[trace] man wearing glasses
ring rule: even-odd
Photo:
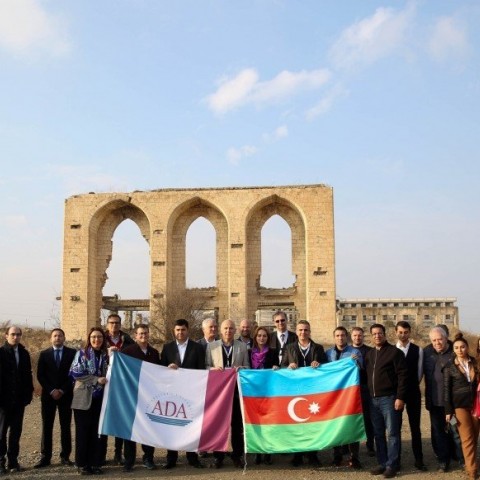
[[[297,336],[294,332],[287,330],[287,317],[284,311],[278,310],[273,316],[273,320],[275,328],[271,336],[270,347],[276,349],[278,355],[280,365],[282,362],[282,358],[285,348],[289,344],[294,343],[298,340]]]
[[[127,346],[135,344],[134,340],[126,333],[121,330],[121,319],[119,315],[114,312],[107,317],[107,322],[106,341],[109,352],[114,351],[123,351]],[[124,463],[122,456],[123,439],[116,437],[115,440],[115,450],[113,462],[114,465],[123,465]]]
[[[149,326],[145,324],[138,324],[135,330],[135,343],[124,348],[123,353],[132,357],[151,363],[160,365],[160,356],[158,350],[152,347],[149,342]],[[124,472],[131,472],[134,466],[136,455],[136,443],[125,439],[125,444],[124,448],[125,454],[125,463],[123,469]],[[143,466],[149,470],[157,469],[154,463],[154,447],[147,445],[142,445],[143,455]]]
[[[24,346],[20,344],[22,336],[22,330],[16,326],[7,327],[5,336],[6,342],[0,349],[0,475],[6,475],[5,454],[8,458],[8,469],[12,472],[23,471],[18,463],[19,445],[22,430],[25,407],[31,403],[33,394],[33,381],[30,355]],[[7,446],[7,432],[9,441]]]

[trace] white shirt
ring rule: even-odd
[[[188,339],[182,344],[177,341],[177,346],[180,358],[181,363],[183,363],[187,346],[188,342]]]

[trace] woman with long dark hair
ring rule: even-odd
[[[469,355],[469,344],[460,331],[455,337],[453,344],[454,357],[452,363],[444,369],[444,395],[446,419],[447,425],[455,418],[461,441],[463,454],[465,462],[465,470],[469,479],[477,479],[478,465],[476,459],[480,422],[478,418],[472,414],[479,377],[479,369],[475,358]]]
[[[75,380],[74,397],[72,404],[76,430],[76,465],[81,475],[102,474],[101,466],[106,445],[106,436],[101,436],[97,433],[106,377],[108,362],[108,356],[104,330],[99,327],[93,327],[89,333],[85,347],[77,352],[70,368],[70,376]]]
[[[279,369],[278,360],[278,352],[273,348],[269,348],[270,340],[270,335],[268,331],[265,327],[260,326],[255,329],[253,340],[253,345],[251,350],[249,351],[250,355],[250,364],[253,369]],[[262,459],[262,454],[257,454],[255,460],[256,465],[263,463],[262,461],[267,465],[272,465],[271,454],[265,454]]]

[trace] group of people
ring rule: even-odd
[[[378,464],[370,473],[392,479],[401,468],[401,429],[404,410],[408,417],[415,468],[425,470],[420,426],[421,402],[420,381],[425,379],[425,404],[430,415],[432,447],[438,462],[437,471],[448,472],[453,459],[464,465],[470,479],[477,478],[477,444],[479,432],[478,406],[474,411],[480,372],[479,364],[480,348],[477,344],[477,359],[469,355],[468,343],[461,333],[451,342],[447,326],[438,325],[429,332],[431,344],[423,349],[410,341],[411,325],[404,320],[395,325],[396,345],[388,343],[384,324],[370,325],[372,346],[364,345],[364,330],[357,326],[350,333],[340,325],[333,332],[333,346],[325,351],[322,345],[312,341],[309,321],[299,320],[295,332],[288,330],[286,313],[279,311],[273,315],[274,331],[261,325],[253,331],[250,321],[242,320],[238,328],[232,320],[223,320],[219,329],[215,318],[206,318],[202,324],[204,337],[198,341],[190,340],[188,320],[176,320],[173,329],[174,340],[164,345],[161,353],[150,344],[148,324],[136,325],[133,338],[121,330],[121,318],[116,314],[109,315],[105,331],[97,326],[90,330],[85,347],[77,350],[65,346],[65,335],[62,329],[54,328],[51,333],[51,347],[40,352],[36,377],[42,388],[41,403],[42,424],[41,457],[35,468],[49,467],[52,459],[52,432],[57,409],[60,423],[60,464],[76,466],[81,475],[102,474],[106,461],[107,437],[98,435],[98,426],[110,352],[117,350],[136,358],[170,368],[211,369],[220,370],[230,368],[276,369],[320,368],[322,364],[352,357],[359,368],[360,387],[366,436],[367,456],[376,457]],[[25,408],[31,402],[34,388],[30,355],[21,343],[22,331],[18,326],[7,327],[5,344],[0,349],[0,474],[22,470],[18,462],[19,446]],[[231,460],[237,468],[245,465],[243,426],[238,388],[233,397],[231,423]],[[136,443],[116,437],[113,464],[122,465],[125,473],[133,470],[136,458]],[[342,466],[346,455],[349,468],[362,469],[359,442],[333,448],[332,465]],[[305,462],[314,467],[321,466],[317,452],[294,453],[290,463],[297,468]],[[158,468],[154,461],[154,446],[142,445],[144,467],[152,470]],[[208,452],[186,452],[187,463],[197,469],[205,466],[200,458]],[[167,450],[166,462],[161,468],[172,469],[177,465],[178,451]],[[213,468],[223,468],[225,452],[213,452]],[[75,464],[70,458],[72,449],[71,428],[72,410],[75,423]],[[272,464],[272,454],[255,455],[255,464]]]

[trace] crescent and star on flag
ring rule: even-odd
[[[289,403],[287,409],[288,414],[291,419],[299,423],[308,421],[311,417],[309,416],[305,418],[299,417],[295,412],[295,407],[297,403],[303,401],[307,401],[307,399],[302,397],[294,397]],[[319,404],[315,402],[311,402],[308,407],[309,412],[312,414],[316,414],[319,412],[320,408]]]

